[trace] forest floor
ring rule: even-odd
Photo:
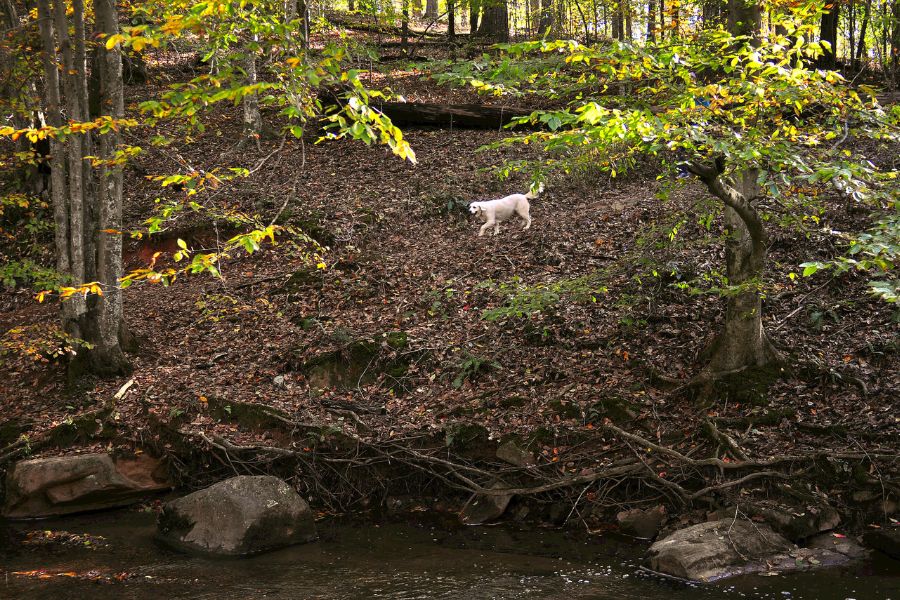
[[[222,278],[181,276],[170,286],[136,285],[125,291],[126,324],[141,342],[131,377],[68,384],[64,365],[4,356],[0,389],[6,445],[26,433],[40,455],[101,448],[169,453],[186,487],[242,472],[276,471],[287,454],[261,447],[289,450],[297,483],[332,510],[378,505],[385,497],[441,489],[464,501],[463,491],[490,485],[493,475],[527,488],[543,507],[562,501],[602,520],[621,508],[664,503],[689,520],[737,502],[783,497],[799,508],[830,504],[859,524],[883,523],[899,499],[900,378],[897,309],[870,297],[860,274],[790,279],[803,261],[834,256],[840,250],[834,236],[811,224],[803,231],[768,222],[772,240],[763,322],[792,367],[759,398],[749,394],[698,400],[680,386],[703,366],[702,354],[722,325],[725,301],[713,293],[689,294],[673,285],[724,269],[719,216],[704,224],[717,205],[691,180],[656,179],[653,163],[614,179],[598,171],[550,176],[545,194],[532,203],[532,228],[508,221],[496,237],[479,237],[464,203],[527,190],[523,177],[500,180],[490,169],[508,159],[539,158],[531,146],[480,152],[507,132],[413,128],[404,131],[419,160],[414,166],[381,149],[347,141],[321,143],[269,140],[237,146],[241,128],[239,110],[222,108],[206,114],[206,132],[172,148],[148,148],[126,175],[126,225],[137,230],[158,206],[154,199],[185,200],[185,194],[151,181],[145,176],[226,165],[259,170],[192,198],[210,208],[259,214],[266,223],[285,205],[278,222],[298,227],[325,246],[323,270],[309,257],[310,245],[285,234],[250,256],[238,251],[221,264]],[[195,251],[215,249],[235,231],[201,213],[189,213],[166,225],[164,232],[126,243],[127,268],[139,268],[158,250],[165,265],[181,237]],[[440,87],[420,68],[401,63],[375,80],[414,102],[481,102],[470,92]],[[31,290],[0,292],[0,330],[42,331],[57,321],[54,303],[36,304]],[[184,60],[151,71],[150,83],[129,87],[129,101],[150,97],[187,73]],[[861,230],[867,217],[834,196],[821,220],[835,230]],[[512,439],[531,459],[516,467],[495,458],[497,444]],[[749,462],[747,470],[729,471],[735,450],[701,426],[706,421],[735,441]],[[637,459],[637,469],[615,478],[595,475]],[[57,444],[52,431],[86,429]],[[872,148],[874,161],[897,149]],[[119,399],[112,399],[129,379],[134,381]],[[704,485],[718,488],[687,499]],[[695,460],[723,458],[717,466]]]

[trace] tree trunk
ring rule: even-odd
[[[254,91],[243,96],[243,126],[245,136],[253,137],[257,139],[263,132],[264,125],[259,106],[258,92]],[[245,54],[244,59],[245,80],[244,84],[248,86],[254,85],[258,83],[255,43],[255,38],[254,43],[247,45],[244,50]]]
[[[838,0],[826,0],[826,12],[822,14],[820,25],[820,41],[829,43],[829,48],[823,48],[823,55],[820,61],[821,66],[828,69],[833,69],[836,65],[837,35],[839,20],[839,7]]]
[[[541,8],[538,29],[538,35],[542,37],[546,36],[552,29],[554,22],[553,0],[541,0]]]
[[[647,7],[647,23],[646,38],[649,43],[655,40],[655,20],[656,5],[655,0],[648,0]]]
[[[860,29],[858,43],[853,59],[853,67],[856,72],[860,69],[860,63],[866,50],[865,40],[871,12],[871,0],[866,0],[864,7],[864,14]]]
[[[429,20],[437,19],[438,15],[438,0],[426,0],[426,5],[424,17]]]
[[[115,129],[99,136],[99,151],[95,152],[91,133],[71,134],[63,143],[53,138],[50,142],[52,190],[58,270],[76,285],[97,281],[103,293],[88,298],[80,293],[61,303],[61,318],[64,331],[91,344],[70,362],[70,378],[85,369],[104,376],[126,373],[130,368],[122,350],[121,340],[126,334],[123,321],[120,282],[123,270],[121,252],[122,168],[103,165],[95,171],[87,157],[96,153],[102,164],[113,160],[119,143],[119,134]],[[71,39],[69,29],[79,36],[85,36],[83,3],[79,0],[72,2],[72,24],[68,20],[65,0],[38,0],[38,10],[42,49],[45,112],[49,126],[58,127],[63,123],[63,106],[67,118],[75,123],[88,118],[88,79],[84,39]],[[103,54],[93,67],[99,70],[98,108],[101,114],[120,119],[125,114],[120,50],[115,48]],[[96,32],[111,35],[119,32],[114,0],[95,0]]]
[[[455,40],[456,34],[456,23],[455,4],[455,0],[447,0],[448,26],[448,39],[451,41]]]
[[[131,368],[122,350],[122,340],[126,335],[123,314],[122,292],[119,281],[123,275],[122,244],[122,235],[117,232],[122,230],[123,175],[121,166],[102,165],[99,170],[99,215],[97,247],[97,272],[104,294],[96,298],[97,324],[97,335],[94,341],[94,347],[89,353],[92,372],[108,375],[127,373]],[[100,92],[102,112],[116,119],[124,118],[124,99],[121,50],[116,46],[103,52]],[[118,33],[118,20],[114,0],[95,0],[96,30],[108,37]],[[99,137],[100,157],[106,161],[113,159],[120,142],[120,135],[117,129],[113,129]]]
[[[900,0],[894,0],[892,4],[892,17],[893,27],[891,31],[891,61],[893,69],[893,85],[896,86],[900,76]]]
[[[470,34],[475,35],[477,31],[479,23],[479,13],[481,8],[481,4],[480,0],[469,0],[469,5],[470,9],[469,16]]]
[[[477,33],[478,36],[497,41],[498,42],[505,42],[509,41],[509,26],[508,9],[506,0],[484,0],[484,4],[482,20]]]
[[[749,36],[758,41],[761,28],[762,18],[762,12],[757,0],[728,0],[728,17],[727,24],[729,32],[736,36]]]
[[[710,165],[693,163],[687,168],[700,178],[711,193],[725,205],[725,228],[726,272],[729,288],[727,297],[724,329],[709,349],[710,359],[703,371],[712,377],[737,373],[753,368],[767,369],[780,363],[779,355],[769,340],[762,323],[762,278],[767,252],[768,241],[763,222],[752,203],[759,193],[756,170],[748,170],[737,175],[737,182],[723,178],[721,165]]]
[[[630,43],[633,39],[633,22],[631,6],[629,0],[619,0],[622,6],[623,20],[624,26],[622,39]]]

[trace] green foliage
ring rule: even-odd
[[[523,284],[521,278],[515,277],[510,281],[496,285],[496,289],[506,297],[503,306],[483,311],[482,316],[485,320],[494,321],[510,318],[518,318],[529,317],[553,307],[565,297],[576,302],[596,302],[598,296],[607,293],[607,288],[599,283],[596,274],[572,279],[568,279],[546,284],[529,285]]]
[[[28,259],[19,261],[15,260],[0,265],[0,282],[4,287],[12,289],[21,286],[29,286],[36,291],[45,290],[57,290],[64,282],[64,278],[55,269],[44,267]]]
[[[900,281],[893,273],[900,262],[900,213],[895,212],[879,220],[867,232],[854,236],[844,236],[848,241],[846,254],[829,262],[815,261],[801,263],[803,277],[807,277],[821,271],[832,271],[838,275],[853,270],[878,272],[883,277],[870,282],[870,291],[876,296],[890,303],[897,303],[900,298]]]
[[[481,374],[493,370],[502,368],[498,362],[492,360],[471,355],[466,355],[462,361],[457,367],[458,371],[451,383],[452,387],[456,389],[460,389],[466,380],[473,381]]]

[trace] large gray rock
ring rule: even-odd
[[[678,531],[653,544],[650,549],[650,565],[654,570],[681,578],[699,581],[711,581],[739,574],[757,572],[766,569],[766,560],[780,553],[784,553],[792,549],[792,544],[765,525],[733,520],[723,520],[695,525]]]
[[[251,555],[286,546],[312,541],[317,537],[312,513],[307,503],[284,481],[272,476],[239,476],[167,503],[158,517],[158,531],[161,539],[180,549],[218,555],[241,556]]]
[[[143,455],[133,459],[113,459],[108,454],[100,453],[34,459],[22,461],[15,464],[8,474],[6,500],[3,513],[7,518],[38,518],[96,510],[127,505],[137,502],[150,493],[171,488],[165,469],[159,460]]]

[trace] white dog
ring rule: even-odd
[[[500,199],[481,202],[472,202],[469,206],[470,212],[485,222],[479,230],[479,236],[483,236],[486,230],[494,227],[494,235],[499,234],[499,223],[509,218],[514,214],[518,214],[525,222],[524,230],[529,229],[531,224],[529,200],[536,199],[543,190],[543,183],[535,190],[533,189],[526,194],[513,194]]]

